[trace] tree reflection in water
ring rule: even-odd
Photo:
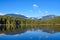
[[[10,33],[14,34],[21,33],[26,31],[29,30],[33,31],[37,29],[42,30],[44,32],[53,33],[51,34],[58,32],[60,32],[60,26],[34,26],[36,25],[32,26],[27,25],[29,26],[22,25],[24,26],[20,26],[17,22],[17,25],[10,25],[9,29],[7,31],[7,26],[5,25],[0,25],[0,33],[5,33],[12,34]]]

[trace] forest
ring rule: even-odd
[[[0,32],[4,32],[8,31],[6,32],[14,31],[18,29],[20,30],[21,28],[25,28],[26,27],[28,28],[33,27],[31,28],[38,26],[36,27],[45,26],[51,26],[60,25],[60,17],[57,17],[53,19],[49,20],[44,20],[46,21],[40,20],[28,19],[19,18],[7,16],[0,16]]]

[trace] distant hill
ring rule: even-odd
[[[50,20],[56,18],[58,16],[52,15],[46,15],[48,16],[44,16],[38,20]]]
[[[37,20],[39,19],[35,17],[30,17],[30,19]]]
[[[37,18],[33,17],[27,17],[23,15],[19,14],[6,14],[5,16],[15,17],[27,19],[31,19],[38,20]]]
[[[5,16],[15,17],[22,18],[28,18],[26,16],[18,14],[6,14]]]
[[[19,18],[30,19],[38,20],[38,19],[39,18],[33,17],[27,17],[23,15],[19,14],[6,14],[5,16],[15,17]],[[55,18],[59,16],[51,15],[46,15],[48,16],[44,16],[41,18],[39,20],[44,20],[42,21],[46,20],[50,20]]]

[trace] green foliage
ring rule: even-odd
[[[19,26],[21,27],[17,27],[20,28],[22,28],[22,26],[29,26],[34,27],[32,26],[36,27],[34,26],[40,26],[44,24],[45,25],[49,25],[47,24],[54,25],[58,24],[57,25],[59,24],[60,26],[60,17],[56,17],[55,19],[43,21],[44,20],[39,20],[27,19],[19,18],[7,16],[0,16],[0,24],[3,24],[1,22],[1,18],[4,25],[5,23],[6,27],[6,30],[11,31],[9,30],[13,31],[11,30],[16,30],[17,29],[16,26],[17,23],[18,25],[17,21],[19,21]],[[2,32],[4,29],[3,27],[3,29]]]

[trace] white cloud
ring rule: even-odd
[[[0,13],[0,15],[6,15],[4,13]]]
[[[48,11],[45,11],[45,13],[48,13]]]
[[[18,14],[20,13],[14,12],[14,14]]]
[[[29,12],[34,12],[31,10],[29,10]]]
[[[41,14],[46,14],[50,12],[46,11],[39,10],[38,12]]]
[[[19,15],[24,15],[24,14],[16,12],[13,13]]]
[[[34,5],[32,6],[37,8],[39,6],[36,4],[32,4]]]
[[[42,13],[44,13],[40,10],[37,12]]]
[[[0,35],[0,36],[4,36],[7,35],[3,33],[1,34]]]
[[[16,35],[12,35],[15,36],[19,36],[19,34],[14,34]]]

